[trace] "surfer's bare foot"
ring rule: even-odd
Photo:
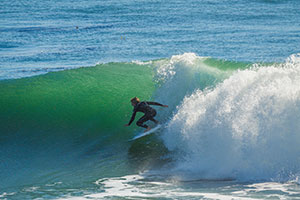
[[[146,132],[152,129],[150,128],[152,127],[149,127],[143,132]]]

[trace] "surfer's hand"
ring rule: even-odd
[[[163,107],[168,107],[168,105],[163,105]]]

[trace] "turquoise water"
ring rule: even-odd
[[[0,161],[0,199],[295,199],[300,198],[299,180],[300,166],[300,75],[299,42],[300,4],[296,1],[190,1],[80,1],[37,1],[0,2]],[[127,141],[142,131],[134,123],[129,127],[123,127],[129,121],[132,111],[129,100],[134,96],[167,104],[168,108],[155,107],[158,112],[157,118],[164,126],[156,133],[132,142]]]

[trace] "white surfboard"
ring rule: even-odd
[[[132,141],[142,137],[150,134],[154,132],[160,128],[161,128],[161,125],[160,124],[155,127],[146,132],[139,133],[139,134],[134,137],[130,140],[128,141]]]

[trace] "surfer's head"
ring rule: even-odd
[[[140,102],[140,99],[137,97],[135,97],[131,99],[131,104],[134,106]]]

